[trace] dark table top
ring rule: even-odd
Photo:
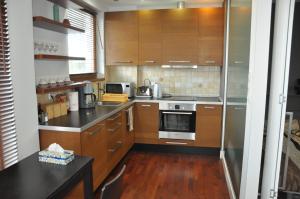
[[[7,199],[37,199],[50,198],[54,196],[59,193],[64,185],[69,181],[73,179],[74,175],[79,173],[88,168],[92,162],[92,158],[86,157],[76,156],[74,160],[67,165],[59,165],[48,163],[43,163],[38,161],[38,153],[35,153],[27,158],[12,166],[0,172],[0,198]]]

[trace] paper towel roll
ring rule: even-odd
[[[79,92],[70,92],[68,93],[69,105],[69,110],[72,111],[78,111],[79,109],[78,93]]]

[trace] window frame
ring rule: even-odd
[[[80,9],[80,11],[85,12],[91,15],[92,15],[93,21],[94,30],[93,33],[94,42],[93,46],[94,58],[94,64],[93,69],[94,67],[94,71],[93,73],[89,73],[71,74],[69,72],[70,79],[73,81],[77,81],[90,80],[97,79],[97,63],[98,65],[97,58],[97,13],[88,11],[89,10],[84,9]]]

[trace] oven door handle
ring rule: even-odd
[[[190,112],[161,112],[164,114],[172,114],[185,115],[191,115],[194,113]]]

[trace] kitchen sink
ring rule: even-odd
[[[96,105],[101,106],[120,106],[124,103],[122,102],[98,102],[98,104]]]

